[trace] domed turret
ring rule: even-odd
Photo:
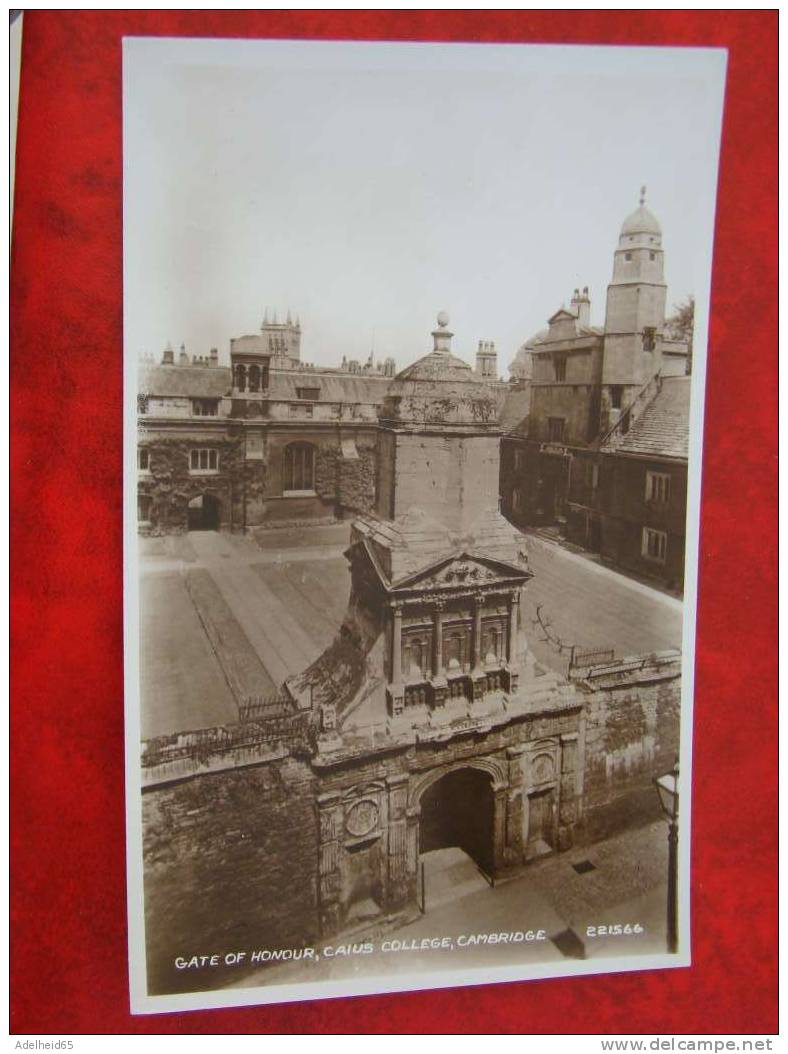
[[[638,240],[638,236],[646,236],[650,244],[661,241],[662,230],[659,221],[645,205],[646,189],[644,185],[641,189],[638,208],[628,215],[622,225],[620,232],[620,246]]]
[[[610,388],[610,398],[625,402],[660,369],[660,340],[664,326],[666,291],[661,227],[658,221],[645,205],[645,187],[641,187],[639,207],[623,221],[615,253],[612,279],[608,287],[605,326],[603,385]]]
[[[432,331],[434,346],[431,352],[401,371],[390,385],[383,403],[381,420],[397,424],[428,425],[463,425],[468,426],[491,425],[496,421],[497,409],[494,393],[488,385],[481,381],[471,366],[451,353],[450,345],[453,334],[448,330],[449,318],[447,312],[440,312],[437,319],[437,328]]]

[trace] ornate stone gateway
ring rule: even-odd
[[[389,387],[381,418],[377,515],[360,516],[353,526],[349,551],[353,587],[345,620],[334,642],[313,665],[285,685],[296,705],[318,711],[320,728],[311,765],[318,778],[319,850],[318,902],[320,923],[324,935],[382,920],[396,921],[418,912],[420,855],[439,849],[462,849],[491,880],[514,874],[532,858],[570,845],[581,808],[583,782],[581,700],[574,686],[536,667],[522,625],[519,596],[531,577],[520,534],[499,514],[497,495],[499,444],[489,390],[449,348],[448,318],[440,315],[433,352],[402,372]]]
[[[582,733],[581,702],[572,697],[544,712],[506,723],[483,734],[462,734],[445,744],[414,746],[370,765],[371,757],[345,758],[336,767],[323,760],[318,806],[320,821],[320,862],[318,892],[321,928],[326,935],[372,919],[414,916],[420,910],[419,861],[423,852],[455,846],[463,850],[489,878],[498,880],[515,874],[532,859],[552,851],[570,847],[581,808],[583,771],[577,744]]]

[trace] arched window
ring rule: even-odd
[[[240,364],[235,367],[235,387],[242,392],[246,390],[246,368],[244,364]]]
[[[298,491],[314,491],[314,479],[315,449],[311,444],[303,443],[293,443],[286,447],[284,457],[283,490],[287,492]]]
[[[446,669],[451,670],[463,669],[465,657],[465,641],[464,636],[460,631],[450,633],[446,641],[445,653]]]
[[[256,392],[260,390],[260,368],[254,364],[249,367],[248,376],[249,388],[250,392]]]
[[[483,657],[485,663],[490,664],[499,661],[502,657],[502,629],[499,625],[495,624],[485,628],[483,635]]]
[[[411,679],[426,676],[427,648],[427,641],[421,637],[412,637],[405,642],[403,660],[403,669],[406,677]]]

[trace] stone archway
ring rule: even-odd
[[[436,883],[434,870],[432,880],[421,864],[442,866],[441,854],[449,867],[455,867],[458,884],[467,888],[467,881],[474,875],[481,882],[491,882],[506,866],[507,797],[509,784],[507,763],[505,759],[487,755],[459,760],[424,772],[410,779],[407,810],[410,878],[412,894],[423,911],[436,902],[434,892]]]
[[[430,784],[423,792],[420,803],[419,834],[419,856],[443,849],[457,848],[467,855],[486,875],[492,875],[494,868],[494,823],[495,801],[490,774],[477,767],[467,766],[451,770]]]
[[[188,530],[193,531],[219,530],[220,525],[220,518],[221,508],[219,500],[213,495],[205,493],[197,496],[189,501],[187,510],[188,522]]]

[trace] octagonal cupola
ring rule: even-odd
[[[494,427],[497,415],[497,407],[493,390],[482,381],[470,365],[451,352],[452,333],[449,329],[449,316],[444,310],[437,315],[437,326],[432,332],[433,350],[401,371],[390,385],[383,403],[380,421],[402,426],[429,427],[461,426],[465,428]]]

